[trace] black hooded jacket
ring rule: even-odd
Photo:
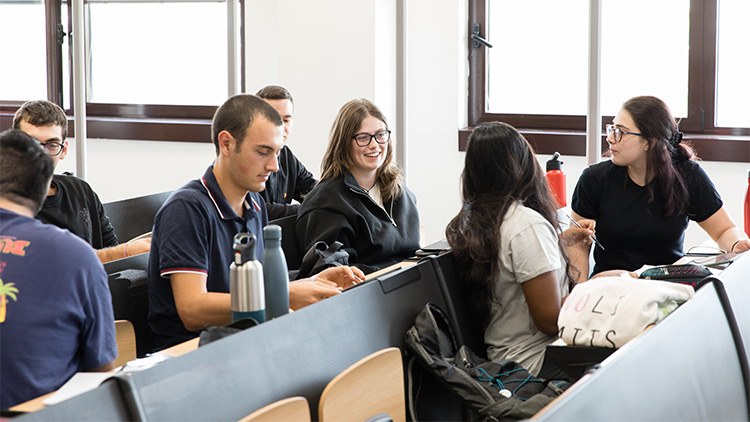
[[[318,241],[323,240],[329,245],[335,241],[341,242],[350,256],[349,263],[369,272],[389,266],[413,255],[419,247],[419,218],[414,194],[404,185],[401,196],[392,201],[386,202],[383,208],[372,199],[358,184],[352,175],[348,173],[345,176],[322,181],[307,195],[299,210],[296,228],[296,236],[298,247],[303,253]]]

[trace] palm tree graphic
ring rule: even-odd
[[[14,286],[14,283],[9,283],[5,284],[0,278],[0,323],[5,322],[6,316],[6,312],[7,298],[9,297],[16,302],[17,298],[16,294],[20,291]]]

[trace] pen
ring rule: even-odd
[[[601,248],[604,252],[606,250],[605,249],[595,236],[589,236],[590,240],[597,246]],[[577,227],[579,228],[583,228],[577,221],[572,218],[573,217],[568,216],[569,220]]]

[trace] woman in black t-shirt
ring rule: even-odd
[[[667,105],[659,99],[651,96],[642,96],[629,99],[607,127],[607,141],[610,147],[611,160],[596,164],[586,169],[579,180],[573,195],[572,206],[575,220],[583,218],[596,220],[597,237],[605,249],[595,248],[594,257],[596,264],[593,273],[617,268],[635,270],[646,264],[657,265],[670,264],[683,256],[684,233],[690,220],[694,220],[706,231],[722,250],[740,252],[750,249],[750,239],[733,222],[724,208],[720,197],[707,175],[695,161],[696,157],[691,147],[682,142],[682,135]]]

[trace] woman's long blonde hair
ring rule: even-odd
[[[388,124],[383,114],[373,103],[366,99],[356,99],[348,102],[341,108],[332,126],[329,136],[328,146],[322,161],[321,172],[321,181],[342,176],[349,171],[353,163],[350,154],[354,137],[366,117],[371,116],[383,122],[388,129]],[[378,168],[376,177],[379,190],[384,201],[389,201],[401,195],[403,179],[399,168],[393,161],[393,149],[394,143],[392,139],[388,141],[388,147],[383,164]]]

